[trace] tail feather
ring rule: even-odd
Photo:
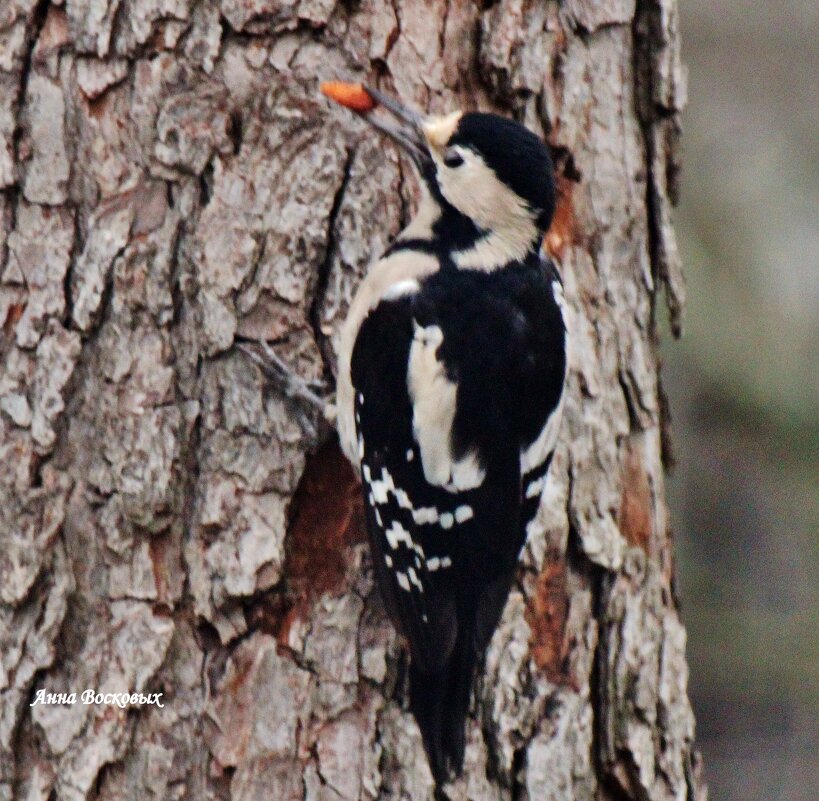
[[[459,636],[450,658],[439,672],[424,673],[410,665],[410,708],[419,725],[435,783],[438,787],[462,772],[465,747],[465,731],[477,654],[474,645],[474,638],[471,632],[462,632]]]

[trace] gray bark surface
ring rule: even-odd
[[[408,220],[417,188],[395,150],[317,93],[318,79],[366,79],[429,112],[479,107],[515,116],[548,139],[557,157],[561,201],[547,245],[561,266],[571,311],[570,379],[563,434],[533,537],[476,690],[463,778],[450,788],[451,799],[700,801],[705,793],[693,749],[694,720],[686,694],[685,635],[674,594],[672,545],[664,494],[665,406],[659,380],[657,319],[661,291],[678,329],[684,292],[669,212],[675,193],[677,120],[684,94],[675,0],[467,2],[463,0],[1,0],[0,16],[0,800],[191,799],[350,801],[430,798],[432,783],[417,728],[403,705],[405,657],[372,583],[356,481],[331,438],[317,445],[295,405],[273,390],[237,344],[263,338],[305,379],[332,378],[334,335],[366,266]],[[162,692],[164,706],[30,705],[38,692],[81,692],[89,687],[101,692]]]

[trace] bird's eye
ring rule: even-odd
[[[464,159],[455,149],[446,151],[443,161],[445,165],[450,168],[456,168],[460,166],[464,163]]]

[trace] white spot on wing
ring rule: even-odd
[[[408,449],[406,453],[406,458],[407,462],[411,462],[414,458],[414,453],[412,449]]]
[[[385,563],[387,567],[392,568],[393,566],[393,561],[392,557],[388,554],[387,553],[384,557]]]
[[[423,586],[415,571],[413,567],[408,567],[407,573],[410,582],[414,584],[419,590],[419,591],[423,592]]]
[[[385,530],[385,535],[391,548],[394,550],[398,548],[399,544],[404,543],[407,547],[412,548],[414,544],[409,532],[397,521],[393,521],[392,526]]]
[[[372,479],[368,482],[374,498],[378,504],[387,504],[389,492],[395,489],[393,478],[386,468],[382,468],[382,479]]]
[[[434,572],[440,569],[444,569],[450,567],[452,563],[451,558],[447,556],[443,557],[434,556],[427,560],[427,568],[430,572]]]
[[[396,578],[400,587],[406,591],[410,591],[410,584],[407,575],[401,572],[395,572]]]
[[[394,494],[398,504],[400,508],[408,509],[412,509],[412,504],[407,493],[403,489],[395,489]]]
[[[451,529],[454,523],[454,519],[453,514],[449,512],[446,512],[440,515],[440,527],[446,530]]]
[[[472,518],[474,514],[472,507],[468,505],[460,505],[455,511],[455,519],[457,523],[462,523]]]
[[[413,519],[416,525],[431,524],[438,522],[438,510],[434,507],[421,507],[417,509],[413,509],[412,513]]]
[[[382,481],[375,480],[371,482],[372,496],[377,504],[385,504],[388,499],[388,494],[386,484]]]

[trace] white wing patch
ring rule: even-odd
[[[443,363],[437,358],[437,351],[443,341],[443,333],[440,327],[435,325],[423,327],[416,323],[414,337],[410,349],[408,369],[408,388],[413,407],[413,431],[419,447],[424,476],[430,484],[455,492],[479,487],[486,476],[475,452],[468,453],[461,460],[454,459],[451,450],[451,433],[456,411],[457,385],[447,377]]]

